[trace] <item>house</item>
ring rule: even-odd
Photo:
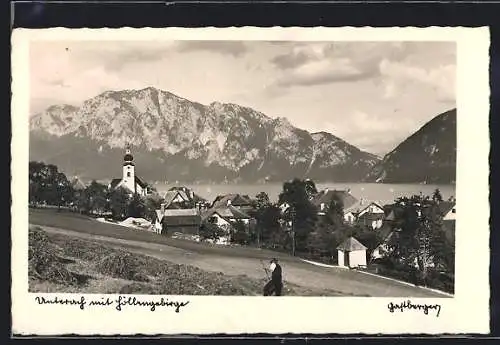
[[[247,214],[249,213],[253,213],[255,208],[253,200],[247,195],[233,194],[228,194],[226,195],[220,195],[216,197],[212,204],[210,208],[215,209],[231,206],[240,210]]]
[[[443,201],[438,204],[443,218],[443,226],[445,233],[446,237],[450,243],[455,243],[455,234],[456,212],[456,201]]]
[[[367,248],[356,239],[354,237],[350,237],[347,239],[337,247],[338,253],[338,265],[341,267],[355,268],[360,267],[366,267],[366,252]]]
[[[227,239],[230,238],[230,234],[235,230],[235,226],[237,222],[243,223],[245,231],[248,233],[255,224],[255,219],[246,213],[239,209],[231,205],[229,206],[215,209],[211,209],[202,214],[202,223],[209,223],[214,224],[221,229],[225,231],[226,235],[222,237]]]
[[[154,232],[165,235],[177,232],[188,234],[197,234],[201,223],[201,214],[195,209],[161,209],[156,211],[156,216],[153,225]]]
[[[388,245],[394,233],[391,223],[386,222],[378,229],[376,229],[378,237],[380,241],[377,247],[372,251],[371,256],[371,260],[379,259],[385,257],[391,250]]]
[[[75,176],[71,181],[70,183],[74,191],[80,191],[86,189],[86,185],[78,178],[80,177]]]
[[[181,190],[169,190],[164,194],[163,198],[163,202],[165,205],[165,209],[172,209],[189,208],[194,208],[189,204],[191,204],[191,200],[185,192]]]
[[[206,200],[196,194],[190,189],[186,187],[172,187],[165,193],[163,197],[166,209],[185,208],[194,208],[201,205],[203,206],[206,204]]]
[[[132,194],[137,194],[141,196],[146,196],[148,192],[147,184],[142,181],[135,173],[135,165],[133,162],[133,157],[129,147],[127,147],[126,152],[124,156],[124,160],[122,172],[122,178],[116,178],[112,180],[108,186],[108,189],[113,190],[120,187],[124,187],[126,189]]]
[[[240,221],[244,223],[245,225],[249,225],[252,219],[252,217],[246,213],[239,209],[231,205],[230,206],[209,209],[209,210],[202,214],[203,221],[209,222],[216,225],[220,227],[228,226],[232,226],[235,222]]]
[[[439,207],[444,221],[449,220],[455,220],[456,218],[456,203],[452,201],[443,201],[439,203]]]
[[[363,225],[369,226],[373,229],[377,229],[381,227],[383,223],[385,216],[385,212],[383,207],[380,202],[374,201],[368,201],[363,198],[361,199],[349,207],[344,209],[344,220],[352,224],[355,223]]]
[[[329,190],[328,188],[318,193],[313,197],[312,202],[318,209],[318,215],[324,215],[327,211],[329,206],[334,198],[338,200],[342,203],[344,210],[347,209],[359,201],[350,193],[350,190]]]
[[[385,216],[384,210],[380,202],[367,200],[363,198],[359,200],[352,195],[349,190],[333,190],[325,189],[325,190],[317,194],[312,202],[318,209],[318,215],[325,215],[331,202],[335,198],[341,202],[343,206],[344,217],[344,221],[348,223],[354,224],[354,223],[366,225],[376,229],[381,227]]]

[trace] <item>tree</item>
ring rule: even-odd
[[[130,217],[139,218],[144,217],[146,210],[145,202],[143,198],[139,195],[138,194],[134,194],[131,199],[128,205],[128,210],[127,215]]]
[[[392,256],[408,267],[416,265],[421,279],[426,283],[429,268],[441,264],[451,265],[447,260],[450,260],[450,248],[445,239],[442,221],[442,215],[437,201],[421,195],[415,195],[410,198],[406,197],[400,198],[396,200],[396,206],[400,208],[401,212],[398,224],[400,228],[391,239],[390,244],[392,251]]]
[[[109,206],[112,213],[113,219],[118,220],[124,219],[126,217],[128,210],[128,205],[130,201],[129,192],[124,188],[120,186],[110,192],[109,199]]]
[[[292,236],[295,241],[296,250],[305,250],[307,246],[307,238],[309,233],[313,230],[317,217],[317,211],[315,206],[311,203],[310,199],[314,192],[316,187],[312,181],[306,181],[298,179],[283,183],[283,190],[279,196],[279,204],[288,203],[290,206],[283,217],[286,222],[290,221],[292,224]]]
[[[108,208],[108,202],[107,197],[108,191],[106,186],[94,180],[86,188],[83,194],[85,198],[88,198],[89,211],[93,213],[100,214],[104,213]]]
[[[309,233],[307,242],[308,246],[308,250],[310,254],[318,256],[327,256],[331,257],[335,256],[337,244],[334,231],[333,231],[331,226],[324,222],[319,222],[314,231]]]
[[[223,236],[225,235],[225,231],[215,224],[209,222],[205,222],[200,225],[199,233],[201,240],[210,240],[216,242]]]
[[[256,214],[256,221],[255,230],[252,234],[251,237],[256,240],[256,241],[259,246],[262,244],[278,244],[279,238],[280,237],[276,235],[282,232],[281,226],[279,222],[281,214],[280,215],[280,210],[276,205],[269,204],[257,209]]]
[[[241,245],[245,245],[248,244],[250,238],[249,235],[248,230],[248,226],[243,222],[240,220],[238,220],[232,224],[233,227],[231,235],[231,242],[236,243]]]
[[[436,188],[433,193],[432,199],[433,201],[438,203],[443,201],[443,199],[439,189]]]
[[[59,207],[71,204],[74,198],[74,191],[69,180],[64,173],[58,171],[57,166],[50,164],[46,164],[42,162],[31,161],[29,164],[29,200],[31,204],[44,203],[51,205],[55,205]]]
[[[325,215],[321,218],[323,223],[324,223],[332,228],[332,231],[342,228],[341,227],[344,223],[344,207],[342,199],[338,195],[334,194],[327,208]]]
[[[312,180],[308,179],[307,178],[304,182],[306,194],[307,194],[308,199],[310,199],[315,196],[318,192],[317,188],[315,184]]]
[[[156,210],[160,209],[162,200],[161,199],[158,195],[148,195],[144,200],[145,210],[145,218],[151,221],[153,221],[156,217]]]
[[[268,194],[264,192],[261,192],[256,195],[255,205],[257,209],[261,209],[266,207],[270,205],[271,204],[270,201]]]

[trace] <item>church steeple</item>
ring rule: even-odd
[[[130,145],[127,145],[126,150],[124,157],[123,170],[123,176],[122,181],[127,188],[135,193],[136,192],[135,173],[135,166],[133,162],[133,157],[131,153]]]
[[[124,157],[124,165],[134,165],[133,161],[133,157],[131,153],[130,145],[128,144],[126,147],[126,151]]]

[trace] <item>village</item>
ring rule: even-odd
[[[376,264],[405,252],[405,248],[398,248],[398,236],[402,229],[405,198],[394,204],[384,205],[376,200],[370,200],[351,194],[351,190],[317,190],[313,181],[296,179],[284,183],[284,190],[277,203],[271,203],[266,193],[262,192],[253,197],[236,193],[218,196],[213,200],[206,200],[187,187],[175,186],[160,194],[138,176],[131,149],[127,148],[123,159],[122,176],[111,180],[107,186],[103,186],[94,181],[86,186],[77,176],[67,183],[74,194],[72,198],[63,196],[57,207],[82,211],[82,198],[88,206],[83,206],[84,212],[92,215],[99,221],[180,239],[226,246],[251,246],[285,252],[324,264],[351,269],[371,269],[377,273],[392,272]],[[442,200],[437,190],[433,198],[438,208],[444,236],[443,241],[453,246],[454,239],[456,212],[454,199]],[[92,207],[98,203],[98,196],[82,196],[90,189],[96,189],[98,185],[107,196],[100,206]],[[420,207],[418,212],[422,212],[424,204],[431,199],[420,196],[416,200],[408,198],[406,202],[411,202]],[[423,250],[427,256],[432,256],[432,245]],[[420,256],[415,254],[414,267],[419,268]],[[40,207],[47,202],[35,202],[30,205]],[[108,204],[117,204],[116,200],[123,200],[118,202],[119,211]],[[428,260],[427,267],[435,267],[433,260]],[[438,242],[433,234],[428,240]],[[123,203],[128,199],[128,207]],[[33,181],[30,175],[30,186]]]

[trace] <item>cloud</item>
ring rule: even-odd
[[[394,143],[403,140],[413,129],[413,120],[396,114],[397,119],[393,116],[379,116],[374,113],[370,113],[359,110],[355,110],[345,116],[345,121],[336,124],[329,122],[324,122],[324,128],[342,138],[348,138],[347,141],[361,149],[375,154],[382,155],[386,153],[393,148]],[[409,131],[406,134],[405,130]]]
[[[393,84],[403,83],[409,81],[425,84],[435,92],[439,101],[446,102],[450,102],[455,100],[456,70],[456,66],[453,64],[441,65],[435,68],[427,69],[417,66],[405,63],[383,60],[380,65],[380,71],[384,78],[390,79]]]
[[[223,54],[228,54],[233,56],[238,57],[246,53],[248,49],[246,45],[241,41],[179,41],[177,50],[180,52],[205,51]]]
[[[275,56],[271,61],[277,68],[285,70],[289,69],[298,68],[308,63],[318,61],[324,58],[329,45],[324,43],[304,45],[305,44],[295,44],[288,42],[289,47],[291,45],[290,51],[286,53]]]
[[[310,62],[295,69],[290,73],[283,76],[277,80],[276,85],[286,87],[295,86],[309,86],[326,84],[334,82],[341,82],[356,81],[369,78],[374,75],[375,70],[362,70],[353,65],[349,59],[340,59],[332,61],[325,60]]]
[[[455,55],[454,44],[422,42],[342,42],[330,43],[319,42],[308,45],[301,44],[297,45],[291,43],[286,47],[287,51],[277,55],[270,61],[282,74],[275,83],[282,87],[319,85],[340,82],[351,82],[380,77],[387,73],[387,63],[392,63],[399,66],[414,65],[424,69],[439,68],[431,65],[436,64],[436,56],[445,55],[450,71],[456,67],[453,61]],[[385,85],[388,98],[396,95],[394,90],[395,85]],[[420,82],[425,82],[421,75],[415,75]],[[444,79],[441,83],[445,84],[450,81]]]

